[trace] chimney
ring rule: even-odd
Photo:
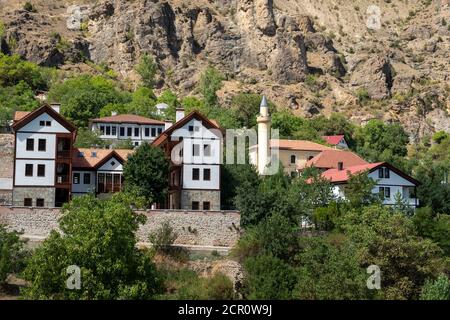
[[[173,124],[172,121],[168,120],[164,120],[165,127],[164,130],[166,130],[170,128]]]
[[[116,111],[112,111],[111,114],[111,116],[116,116],[117,114],[117,112]]]
[[[50,105],[52,109],[58,113],[60,113],[60,104],[58,103],[53,103]]]
[[[343,162],[338,162],[338,170],[341,171],[342,171],[344,166],[342,165],[344,165]]]
[[[176,111],[176,122],[177,122],[184,118],[185,116],[184,108],[177,108]]]

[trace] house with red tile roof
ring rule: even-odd
[[[344,135],[333,135],[329,136],[322,136],[322,139],[325,140],[326,143],[336,148],[344,149],[348,149],[349,148]]]
[[[330,169],[336,169],[340,168],[343,169],[354,166],[367,164],[369,163],[356,154],[350,151],[339,150],[333,149],[335,150],[325,150],[321,152],[313,158],[307,161],[303,167],[299,167],[300,171],[301,170],[308,167],[315,167],[323,171]]]
[[[92,131],[96,131],[100,133],[100,138],[108,141],[115,142],[122,140],[130,140],[134,146],[138,146],[143,142],[151,143],[158,136],[168,127],[169,123],[162,121],[131,114],[118,114],[114,113],[110,116],[92,119],[90,122],[90,128]]]
[[[129,155],[133,153],[133,150],[115,149],[74,148],[72,152],[72,165],[73,169],[72,184],[72,196],[80,196],[89,193],[93,193],[99,195],[114,193],[121,191],[124,185],[123,172],[123,166]]]
[[[377,163],[369,163],[351,166],[344,168],[334,168],[326,170],[322,173],[322,177],[331,182],[334,186],[334,194],[339,198],[345,198],[345,186],[352,175],[365,173],[376,182],[372,192],[381,196],[384,205],[394,205],[396,201],[395,198],[397,194],[401,196],[406,203],[415,209],[419,203],[416,194],[416,188],[419,184],[419,182],[399,169],[385,162],[379,162]]]

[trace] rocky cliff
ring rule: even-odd
[[[89,64],[105,65],[113,69],[126,84],[138,80],[134,68],[143,53],[151,53],[159,65],[158,88],[170,87],[182,95],[193,94],[199,75],[208,64],[213,64],[228,77],[219,94],[225,105],[236,92],[254,92],[266,94],[280,106],[285,106],[302,116],[340,112],[347,113],[355,122],[362,123],[372,118],[403,122],[413,139],[437,130],[450,130],[449,110],[450,80],[450,5],[448,0],[371,1],[325,0],[202,0],[192,1],[170,0],[141,0],[63,1],[35,0],[33,13],[22,9],[23,3],[5,3],[0,9],[0,18],[6,29],[1,45],[2,51],[18,53],[27,59],[48,66],[55,66],[69,70],[89,70]]]

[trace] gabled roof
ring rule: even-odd
[[[130,154],[134,152],[133,150],[119,149],[112,150],[110,149],[79,148],[74,148],[72,154],[72,165],[74,169],[97,169],[110,159],[114,157],[123,164],[126,160]],[[92,154],[95,153],[95,156]]]
[[[24,113],[18,114],[18,116],[22,116],[18,121],[14,122],[12,128],[16,131],[24,126],[29,123],[40,115],[46,113],[56,120],[64,127],[71,132],[76,132],[76,127],[70,122],[48,105],[44,105],[33,111],[26,114]]]
[[[366,171],[370,173],[376,170],[381,167],[385,167],[389,168],[393,172],[394,172],[405,179],[416,185],[420,184],[419,182],[399,169],[385,162],[380,162],[376,163],[370,163],[363,165],[352,166],[342,170],[334,169],[330,169],[322,173],[322,177],[323,177],[333,183],[346,183],[349,179],[351,174],[353,175],[365,172]]]
[[[120,115],[116,115],[98,118],[91,120],[91,122],[108,123],[133,123],[138,124],[159,125],[164,125],[164,122],[159,120],[148,118],[142,116],[130,114],[118,114]]]
[[[342,162],[344,168],[355,166],[368,164],[369,163],[354,153],[350,151],[337,150],[333,149],[334,150],[325,150],[320,153],[306,163],[302,168],[307,167],[311,167],[313,166],[318,168],[325,169],[338,168],[338,163]]]
[[[191,120],[195,118],[196,119],[202,121],[202,124],[209,129],[216,129],[221,130],[217,123],[210,120],[203,115],[199,111],[194,110],[186,116],[161,133],[152,143],[152,145],[157,146],[161,145],[165,141],[167,140],[174,131],[182,127]]]
[[[31,112],[27,111],[15,111],[13,121],[15,122],[20,120]]]
[[[278,143],[278,148],[280,149],[284,149],[296,151],[314,151],[335,150],[330,147],[309,141],[303,140],[299,140],[271,139],[270,143],[271,147],[275,147]]]
[[[328,144],[333,145],[338,145],[344,137],[344,135],[333,135],[331,136],[322,136],[322,140],[323,138]]]

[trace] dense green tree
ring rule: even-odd
[[[263,254],[271,255],[281,259],[287,261],[293,258],[298,250],[297,234],[299,230],[299,226],[286,217],[278,213],[274,213],[273,215],[260,222],[259,224],[248,228],[245,233],[240,239],[232,254],[241,261],[245,261],[250,256],[255,256]]]
[[[416,210],[415,214],[412,218],[412,221],[418,234],[423,237],[429,238],[438,244],[448,257],[450,254],[450,216],[447,214],[435,214],[430,207],[424,207]]]
[[[386,124],[380,120],[370,120],[366,125],[358,128],[355,133],[355,137],[357,146],[356,151],[368,161],[372,162],[385,161],[401,168],[406,168],[403,159],[407,154],[407,146],[409,139],[407,134],[400,124]]]
[[[222,208],[227,209],[235,209],[235,198],[237,194],[238,189],[242,184],[246,183],[247,186],[257,185],[259,182],[259,177],[256,171],[255,167],[249,164],[226,164],[221,166],[221,204]]]
[[[39,106],[39,102],[34,98],[34,93],[27,83],[21,81],[17,84],[12,86],[2,87],[0,85],[0,125],[4,124],[13,119],[14,111],[31,111]]]
[[[445,162],[435,162],[431,159],[427,158],[419,165],[414,168],[415,176],[421,183],[417,189],[417,195],[422,206],[429,206],[436,212],[449,214],[450,210],[450,164],[446,164]]]
[[[115,104],[128,103],[131,99],[130,94],[119,90],[112,81],[100,76],[81,75],[73,78],[68,79],[62,83],[54,85],[50,90],[48,98],[51,101],[59,101],[61,104],[61,113],[76,125],[82,127],[87,126],[89,120],[98,117],[102,108],[111,103]]]
[[[218,106],[218,98],[216,93],[222,86],[223,77],[219,71],[215,67],[209,66],[202,74],[200,78],[199,85],[199,92],[203,95],[205,106],[210,108]]]
[[[351,242],[359,247],[354,253],[359,257],[361,266],[377,265],[382,271],[380,296],[389,299],[418,299],[421,289],[426,279],[432,278],[445,268],[441,249],[430,240],[419,237],[411,220],[403,214],[394,212],[389,208],[378,205],[365,207],[351,210],[340,216],[336,221],[337,229],[345,234]]]
[[[134,153],[128,157],[127,161],[124,166],[123,171],[125,182],[125,187],[128,189],[135,189],[136,192],[147,199],[149,204],[163,201],[168,187],[169,167],[169,161],[161,148],[144,143],[136,149]]]
[[[349,205],[350,208],[358,208],[363,206],[372,204],[380,200],[380,196],[372,192],[377,182],[370,177],[369,177],[367,172],[356,174],[349,174],[349,179],[347,184],[345,185],[344,190],[346,201]]]
[[[168,105],[168,107],[165,111],[164,117],[173,121],[175,121],[175,119],[176,109],[180,107],[180,103],[176,94],[169,89],[165,89],[162,93],[157,99],[157,103],[164,103]]]
[[[248,299],[269,300],[288,299],[292,299],[292,292],[296,283],[296,274],[294,269],[289,264],[278,258],[268,255],[259,255],[257,256],[248,258],[244,263],[245,277],[243,289],[244,297]]]
[[[292,114],[292,112],[285,110],[283,110],[272,114],[272,128],[278,129],[281,138],[287,138],[293,136],[295,132],[299,131],[302,127],[304,123],[303,119]],[[317,139],[316,133],[312,134],[315,135]]]
[[[256,124],[256,119],[259,114],[259,112],[262,96],[257,94],[247,93],[240,93],[233,97],[231,103],[235,116],[238,122],[240,127],[253,128]],[[273,104],[271,104],[272,108],[271,113],[274,111]]]
[[[321,177],[317,171],[313,177],[304,177],[302,176],[292,180],[285,174],[281,165],[278,174],[263,177],[260,183],[244,182],[236,189],[235,205],[241,211],[241,226],[246,227],[252,225],[256,225],[267,217],[275,213],[279,213],[299,224],[302,218],[311,219],[316,208],[325,206],[334,200],[331,183]]]
[[[141,58],[141,59],[139,63],[135,68],[137,72],[141,77],[143,86],[151,89],[154,87],[155,83],[155,78],[157,71],[158,70],[157,65],[152,57],[148,54],[144,54]]]
[[[450,300],[450,282],[445,274],[441,274],[437,279],[433,281],[429,280],[426,281],[422,289],[420,297],[421,300]]]
[[[23,241],[19,238],[20,234],[15,231],[8,231],[5,226],[0,224],[0,287],[4,284],[9,273],[17,272],[23,264],[23,260],[25,256],[25,253],[23,245]]]
[[[31,284],[23,290],[24,298],[35,299],[150,299],[162,292],[162,278],[152,261],[148,251],[136,249],[137,238],[136,233],[139,225],[145,221],[145,217],[135,214],[130,207],[131,200],[124,195],[119,193],[109,200],[100,200],[91,196],[77,197],[63,207],[60,223],[61,233],[54,231],[33,254],[24,272],[24,277]],[[78,266],[81,270],[81,288],[77,290],[67,289],[66,282],[69,277],[66,271],[69,266]]]
[[[295,290],[295,298],[311,300],[338,300],[365,299],[371,296],[366,284],[367,276],[366,270],[361,267],[356,253],[357,247],[352,243],[347,240],[334,241],[334,238],[322,237],[303,238],[303,248],[296,258],[299,265],[296,269],[298,276],[297,284]]]
[[[38,89],[43,90],[47,89],[47,84],[42,74],[42,69],[34,63],[22,60],[19,55],[14,55],[10,56],[0,53],[0,86],[13,86],[17,84],[22,81],[26,83],[33,91]]]

